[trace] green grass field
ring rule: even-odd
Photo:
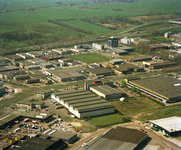
[[[116,109],[124,115],[134,116],[140,113],[141,112],[157,109],[163,108],[164,107],[160,105],[147,98],[143,97],[139,97],[135,98],[130,98],[126,99],[129,101],[125,102],[116,101],[110,102],[115,106],[115,110]]]
[[[87,54],[73,55],[69,56],[70,58],[81,61],[85,63],[89,63],[87,64],[92,63],[96,62],[94,63],[98,62],[97,63],[99,62],[103,62],[111,60],[112,59],[105,56],[95,53],[89,53],[91,54]]]
[[[87,121],[89,122],[89,123],[95,126],[100,127],[104,127],[116,124],[123,123],[125,122],[122,120],[123,116],[118,114],[111,114],[109,115],[102,116],[96,117],[91,117],[91,119]]]
[[[29,1],[19,0],[11,1],[5,12],[1,12],[0,27],[0,48],[11,48],[21,46],[19,47],[44,44],[58,41],[64,39],[69,40],[71,36],[73,38],[78,38],[78,36],[83,35],[82,38],[90,34],[83,34],[83,33],[60,26],[48,22],[48,20],[56,20],[56,21],[64,19],[66,23],[72,26],[79,27],[85,29],[89,29],[93,31],[93,34],[98,34],[98,36],[105,36],[108,32],[115,33],[115,30],[108,29],[94,24],[101,22],[100,18],[110,16],[132,17],[149,15],[153,15],[170,14],[170,16],[176,16],[175,12],[176,13],[180,13],[181,5],[180,0],[142,0],[138,0],[137,2],[129,3],[122,2],[116,3],[84,3],[84,0],[69,0],[65,1],[47,0],[33,0]],[[18,32],[24,32],[25,34],[37,32],[42,34],[42,38],[35,38],[30,40],[18,41],[16,37],[13,39],[9,39],[2,34],[7,33]],[[89,23],[81,21],[81,19],[85,19],[90,18],[94,21],[95,17],[98,22]],[[0,6],[1,10],[9,1],[7,0],[0,0]],[[118,8],[122,11],[115,11],[114,8]],[[67,21],[67,19],[76,19],[72,21]],[[115,21],[111,23],[115,26]],[[61,2],[61,4],[57,4],[57,2]],[[124,22],[120,22],[120,24],[124,24]],[[69,5],[72,4],[72,6]]]

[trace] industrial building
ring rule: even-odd
[[[108,80],[98,81],[100,80],[96,81],[90,82],[85,82],[84,85],[84,89],[89,90],[90,90],[90,87],[101,85],[107,85],[111,87],[113,87],[113,82]]]
[[[149,68],[154,69],[159,69],[172,67],[176,67],[177,65],[177,63],[175,62],[171,62],[167,63],[159,63],[151,64],[149,67]]]
[[[140,91],[147,93],[147,94],[159,99],[165,103],[171,103],[179,101],[181,101],[181,81],[179,78],[165,77],[151,77],[153,78],[148,78],[137,80],[128,81],[127,85],[131,86],[135,85],[136,88],[140,88]]]
[[[97,43],[92,43],[92,47],[99,50],[104,50],[104,45],[101,45]]]
[[[149,61],[153,59],[150,57],[146,57],[142,56],[144,57],[135,57],[128,60],[131,62],[136,62],[145,61]]]
[[[110,103],[109,103],[105,100],[88,91],[84,90],[75,90],[73,91],[65,92],[61,92],[52,94],[51,98],[55,100],[64,106],[72,113],[79,118],[87,117],[96,116],[113,113],[115,112],[114,106]]]
[[[121,49],[117,47],[118,48],[113,48],[109,50],[114,54],[121,55],[128,55],[128,51]]]
[[[51,138],[58,138],[63,140],[64,142],[69,143],[73,141],[77,138],[77,134],[75,133],[70,132],[58,131],[57,129],[57,131],[50,135],[45,134],[45,136],[49,136]]]
[[[96,141],[86,148],[84,149],[87,150],[135,150],[139,149],[140,146],[144,145],[148,138],[148,136],[144,133],[135,129],[126,128],[122,127],[116,127],[118,128],[113,128],[109,130],[109,131],[99,138]]]
[[[87,52],[87,49],[80,48],[82,49],[71,48],[70,50],[73,52],[82,53],[83,52]]]
[[[13,62],[21,61],[25,59],[15,54],[12,55],[6,55],[8,56],[5,56]]]
[[[57,60],[61,63],[62,63],[66,64],[70,62],[73,62],[73,59],[69,58],[62,58]]]
[[[126,37],[121,39],[121,43],[128,45],[132,44],[131,43],[131,39]]]
[[[168,46],[165,46],[161,44],[148,44],[142,43],[140,44],[141,48],[146,49],[144,50],[154,51],[158,49],[168,49]]]
[[[39,65],[43,68],[53,68],[55,66],[51,63],[42,63]]]
[[[111,99],[120,98],[122,95],[122,93],[116,89],[111,87],[107,85],[102,85],[98,86],[94,86],[90,87],[90,91],[91,91],[100,96],[106,99]]]
[[[172,117],[164,118],[155,120],[151,120],[149,121],[149,125],[155,128],[156,128],[165,134],[169,135],[170,136],[180,136],[181,134],[181,125],[180,127],[181,122],[181,118],[179,117],[174,116]]]
[[[0,117],[1,118],[0,121],[0,129],[4,129],[8,126],[10,126],[14,125],[16,120],[19,120],[20,121],[26,118],[29,118],[34,120],[38,122],[46,122],[50,120],[53,116],[53,114],[51,113],[44,113],[32,111],[30,109],[26,109],[20,108],[22,109],[5,109],[5,110],[1,112]]]
[[[64,69],[60,68],[56,68],[56,70],[42,70],[42,72],[43,74],[51,76],[55,73],[69,72],[85,72],[86,69],[83,67],[70,67],[68,68],[62,68]]]
[[[143,72],[144,70],[144,68],[136,66],[137,65],[130,64],[126,63],[128,64],[116,65],[118,67],[114,70],[115,74],[127,74],[133,72],[133,71],[138,72]]]
[[[40,58],[37,58],[28,60],[30,62],[35,65],[40,65],[42,63],[46,63],[46,60],[44,60]]]
[[[74,48],[77,49],[89,49],[89,45],[87,44],[83,44],[85,45],[74,45]]]
[[[15,54],[23,58],[24,59],[31,59],[33,58],[25,53],[17,53]]]
[[[64,72],[57,72],[59,71],[55,72],[52,74],[52,78],[53,77],[60,81],[60,82],[64,82],[75,81],[84,80],[85,78],[86,77],[82,74],[76,71]]]
[[[37,98],[42,99],[46,99],[51,96],[51,95],[53,92],[53,90],[48,90],[42,91],[42,90],[38,92],[37,93]]]
[[[71,53],[72,51],[71,50],[61,49],[52,49],[52,51],[54,51],[62,55],[66,55]]]
[[[20,108],[35,109],[36,108],[40,109],[45,108],[45,102],[43,102],[36,100],[23,100],[25,101],[21,101],[16,104],[17,107]]]
[[[27,65],[29,66],[24,66],[24,69],[29,71],[30,70],[36,70],[41,69],[40,65]]]
[[[35,137],[31,137],[25,136],[25,137],[20,140],[19,140],[9,147],[8,150],[26,150],[24,149],[29,150],[49,150],[64,149],[68,146],[67,145],[61,138],[53,138],[53,139],[46,137],[48,138],[42,138],[37,136]],[[22,142],[23,141],[25,142]]]
[[[118,47],[118,38],[111,36],[113,37],[109,37],[108,40],[108,46],[111,47]]]
[[[17,80],[25,80],[30,78],[29,74],[24,74],[22,75],[18,75],[14,76],[14,78],[12,79]]]
[[[11,79],[15,76],[18,75],[22,75],[27,73],[23,70],[13,70],[15,71],[11,71],[1,72],[0,74],[0,78],[3,78],[7,80],[7,79]]]
[[[136,38],[131,38],[131,42],[135,44],[135,45],[142,44],[151,44],[151,41],[143,38],[138,37]]]
[[[87,69],[87,73],[88,71],[90,75],[95,76],[100,76],[104,77],[105,76],[109,76],[114,75],[114,71],[113,70],[101,67],[97,67],[99,68],[89,69]]]
[[[45,60],[47,62],[60,59],[63,58],[62,55],[48,55],[44,56],[41,56],[41,59]]]
[[[15,70],[19,70],[19,68],[15,66],[4,66],[0,67],[0,72],[3,72]]]
[[[39,58],[44,55],[40,53],[35,51],[36,52],[27,52],[25,53],[33,58]]]
[[[126,61],[122,59],[112,59],[114,60],[110,60],[109,63],[115,65],[121,64]]]

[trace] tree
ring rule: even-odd
[[[134,93],[135,90],[135,85],[131,87],[131,89]]]
[[[140,94],[140,88],[138,88],[137,91],[138,94]]]
[[[130,117],[123,117],[122,120],[124,122],[130,122],[131,121]]]
[[[122,84],[121,85],[122,87],[126,87],[126,81],[122,80]]]

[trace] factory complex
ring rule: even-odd
[[[75,91],[65,92],[53,93],[51,96],[51,98],[55,100],[64,106],[73,114],[79,118],[94,116],[96,116],[113,113],[115,112],[114,106],[110,103],[109,103],[105,100],[88,91],[84,90],[73,90]]]

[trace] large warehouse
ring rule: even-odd
[[[65,82],[79,80],[77,81],[82,80],[84,80],[86,77],[82,74],[79,72],[85,71],[85,68],[81,67],[71,67],[69,68],[60,69],[52,70],[47,70],[41,71],[45,74],[48,75],[52,75],[53,78],[61,82]]]
[[[121,92],[116,89],[111,87],[107,85],[99,85],[101,86],[96,86],[90,87],[90,91],[91,91],[104,98],[111,99],[120,98],[122,96]]]
[[[165,77],[155,77],[153,78],[148,78],[136,80],[129,81],[128,85],[131,86],[135,85],[137,87],[135,88],[140,88],[140,91],[144,92],[148,94],[161,100],[166,103],[171,103],[179,101],[181,101],[181,80],[179,78]]]
[[[172,116],[174,117],[165,118],[154,120],[150,120],[149,123],[152,127],[154,127],[158,129],[162,132],[169,135],[170,136],[177,136],[181,135],[181,125],[180,127],[181,122],[181,118],[180,117]]]
[[[61,92],[53,93],[51,96],[51,98],[55,100],[64,106],[72,113],[79,118],[94,116],[96,116],[113,113],[115,112],[114,106],[110,103],[109,103],[105,100],[86,90],[75,90],[73,91],[65,92]]]
[[[116,127],[118,128],[113,128],[110,130],[100,138],[92,144],[85,149],[88,150],[134,150],[139,149],[140,146],[147,140],[148,136],[144,133],[140,131],[133,129],[126,128],[122,127]]]

